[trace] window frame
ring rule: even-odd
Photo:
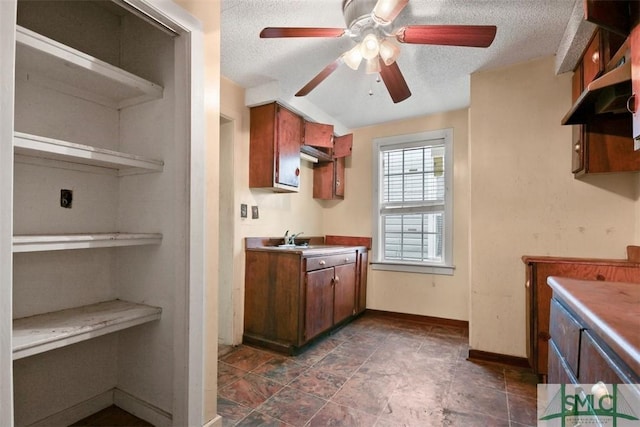
[[[381,270],[432,274],[453,275],[455,267],[453,263],[453,142],[453,128],[443,129],[388,137],[374,138],[373,147],[372,187],[373,191],[373,225],[372,268],[376,270]],[[444,161],[445,181],[444,222],[442,243],[443,247],[443,262],[422,262],[392,261],[384,259],[381,206],[381,190],[383,181],[382,170],[382,153],[385,151],[429,146],[430,145],[444,145],[445,157]]]

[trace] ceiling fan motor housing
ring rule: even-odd
[[[374,27],[375,23],[372,16],[372,12],[378,0],[343,0],[343,4],[342,7],[346,25],[348,27],[352,37],[357,38],[363,34],[363,30]]]

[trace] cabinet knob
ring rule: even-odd
[[[338,276],[336,276],[334,278],[334,282],[336,283],[340,281],[338,280],[340,280]]]
[[[324,260],[320,260],[319,263],[319,265],[325,265],[326,263],[326,261]]]
[[[598,57],[600,56],[598,51],[597,51],[592,54],[591,59],[594,64],[596,64],[598,63],[600,58]]]
[[[574,146],[574,151],[579,152],[580,150],[581,145],[580,142],[577,142]]]
[[[296,168],[295,172],[295,176],[299,176],[300,174],[300,169],[298,168]]]
[[[344,262],[349,262],[350,259],[347,257],[344,259]]]
[[[530,280],[527,280],[525,283],[525,288],[528,288],[526,289],[530,288]]]

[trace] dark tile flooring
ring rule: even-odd
[[[218,379],[218,412],[223,418],[223,426],[378,426],[383,427],[412,426],[519,427],[536,425],[536,377],[528,371],[496,364],[473,362],[466,359],[468,352],[466,329],[366,314],[321,340],[298,356],[290,357],[244,345],[220,350]]]

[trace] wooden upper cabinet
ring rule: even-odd
[[[269,188],[279,192],[287,192],[298,191],[300,170],[300,147],[302,142],[303,122],[301,117],[276,103],[272,103],[250,108],[250,129],[249,188]]]
[[[314,165],[313,198],[327,200],[340,199],[344,199],[344,169],[345,159],[342,157],[329,162],[324,162]]]
[[[334,137],[334,145],[333,158],[340,158],[352,155],[352,150],[353,134],[346,134],[348,135],[338,136]]]
[[[631,56],[632,90],[632,100],[630,100],[630,107],[634,112],[632,116],[633,130],[633,136],[635,143],[635,147],[639,146],[638,142],[640,139],[640,112],[638,111],[640,108],[640,100],[638,100],[638,96],[640,96],[640,25],[636,25],[631,34],[630,39]]]
[[[601,27],[625,37],[629,35],[632,25],[633,18],[632,13],[632,9],[637,0],[584,0],[584,8],[585,20],[593,23]]]
[[[317,123],[306,121],[304,121],[304,134],[303,143],[309,146],[325,148],[333,148],[333,135],[334,127],[333,125]]]

